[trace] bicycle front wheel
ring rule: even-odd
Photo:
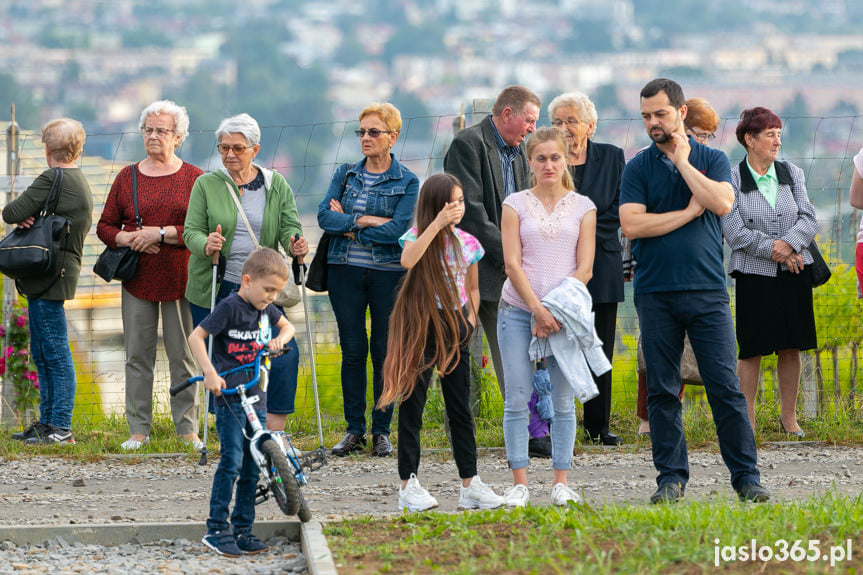
[[[312,514],[310,509],[301,491],[300,492],[298,488],[299,506],[297,515],[301,522],[307,522],[312,519]]]
[[[266,439],[261,446],[261,451],[265,454],[269,468],[268,479],[269,487],[281,511],[289,516],[297,514],[301,503],[300,499],[301,495],[289,463],[277,442],[271,439]]]

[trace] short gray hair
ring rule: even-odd
[[[261,133],[260,128],[256,120],[246,113],[241,114],[230,117],[223,120],[216,131],[215,136],[218,144],[222,137],[231,133],[239,133],[243,135],[246,140],[248,146],[257,146],[260,142]]]
[[[594,135],[598,118],[596,108],[594,104],[587,95],[579,91],[573,91],[564,93],[556,97],[549,103],[548,107],[549,121],[553,121],[554,112],[560,107],[572,107],[576,109],[580,120],[589,123],[593,123],[594,127],[588,135],[589,138]]]
[[[174,121],[174,133],[180,137],[181,144],[189,134],[189,117],[185,108],[168,99],[154,102],[146,107],[141,113],[139,123],[139,130],[143,131],[147,117],[168,114],[172,116]]]

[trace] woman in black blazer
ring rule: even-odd
[[[625,163],[623,150],[613,145],[596,143],[591,140],[596,128],[597,115],[595,106],[585,94],[575,91],[565,93],[553,99],[548,108],[551,123],[564,131],[569,145],[568,166],[578,192],[590,198],[597,207],[596,242],[593,276],[587,286],[592,297],[596,331],[603,342],[603,349],[610,362],[613,358],[617,307],[624,298],[623,272],[619,236],[620,223],[618,215],[620,182]],[[586,434],[590,440],[605,445],[617,445],[621,443],[620,437],[610,432],[609,425],[611,402],[611,371],[594,378],[600,395],[584,404],[584,425]]]

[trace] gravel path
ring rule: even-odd
[[[202,468],[189,456],[145,458],[111,457],[95,464],[47,457],[0,461],[0,525],[60,525],[98,523],[165,522],[200,521],[203,536],[215,460]],[[305,563],[295,542],[275,541],[269,554],[229,561],[204,550],[199,541],[168,540],[153,544],[112,547],[77,546],[61,541],[48,541],[46,545],[20,548],[0,542],[4,558],[0,573],[40,572],[49,573],[183,573],[286,573],[304,569]],[[863,447],[830,447],[813,442],[764,445],[758,452],[763,482],[775,499],[804,499],[831,489],[855,496],[863,491]],[[323,522],[361,515],[387,515],[396,513],[398,477],[395,458],[380,459],[363,456],[340,458],[329,456],[328,465],[313,474],[304,492],[315,517]],[[655,488],[655,474],[649,449],[590,448],[575,456],[569,484],[582,492],[587,504],[624,501],[642,505]],[[446,450],[424,452],[419,479],[440,502],[440,511],[455,512],[459,485],[455,466]],[[727,472],[717,451],[698,451],[690,454],[691,479],[685,496],[697,499],[717,493],[733,499]],[[500,493],[512,480],[502,449],[483,451],[478,465],[480,475]],[[534,505],[548,505],[552,474],[550,460],[533,460],[530,468],[531,500]],[[257,519],[285,519],[274,502],[268,500],[257,508]]]

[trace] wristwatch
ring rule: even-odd
[[[160,244],[163,244],[165,240],[166,231],[164,227],[160,227],[159,231],[160,235]]]

